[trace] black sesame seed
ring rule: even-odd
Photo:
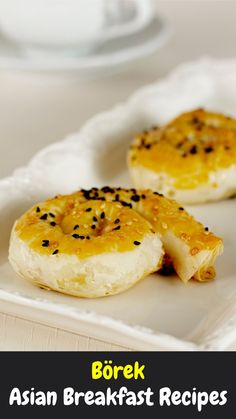
[[[42,240],[42,246],[44,247],[48,247],[49,245],[49,240]]]
[[[84,211],[88,212],[91,212],[92,208],[88,208]]]
[[[136,193],[136,189],[135,188],[131,188],[130,191],[132,191],[135,195]]]
[[[213,148],[209,146],[210,147],[205,147],[204,151],[207,153],[209,153],[213,151]]]
[[[128,203],[124,201],[120,201],[120,204],[121,202],[122,206],[132,208],[132,204],[130,203]]]
[[[153,192],[154,195],[163,196],[163,194],[157,192]]]
[[[86,239],[89,240],[90,240],[90,236],[86,236]]]
[[[137,194],[133,195],[132,195],[130,199],[135,202],[139,202],[140,200],[140,196]]]
[[[183,211],[185,209],[183,207],[179,207],[179,210]]]
[[[98,221],[96,217],[94,215],[93,220],[93,221],[97,222]]]
[[[101,219],[104,219],[105,217],[105,212],[102,212],[100,216]]]
[[[90,191],[88,190],[82,190],[84,198],[87,200],[91,199],[90,195]]]
[[[52,254],[53,255],[57,254],[59,251],[57,248]]]
[[[56,226],[56,222],[53,221],[51,222],[50,223],[51,226]]]
[[[114,189],[113,189],[108,186],[106,186],[100,189],[105,193],[114,193]]]
[[[81,235],[79,238],[82,240],[86,239],[85,238],[85,236]]]
[[[199,123],[199,119],[197,117],[193,117],[192,122],[194,124],[198,124]]]
[[[145,199],[147,197],[145,196],[147,195],[143,194],[141,195],[142,199]]]
[[[96,225],[92,224],[94,225],[91,225],[91,229],[96,229]]]
[[[205,231],[209,231],[209,228],[207,227],[205,227]]]
[[[80,227],[78,226],[80,225],[76,224],[73,229],[74,230],[78,229]]]
[[[120,221],[120,219],[118,217],[114,222],[114,224],[118,224]]]
[[[80,238],[80,235],[75,233],[76,234],[72,234],[72,238],[73,237],[77,239]]]
[[[113,227],[113,231],[117,230],[121,230],[119,229],[122,227],[118,226],[114,228]]]
[[[116,194],[115,196],[115,200],[118,201],[119,201],[119,194]]]
[[[132,242],[134,243],[134,245],[138,246],[139,244],[140,246],[141,242],[137,241]]]
[[[47,213],[43,214],[40,218],[42,220],[46,220],[48,216],[48,214]]]
[[[193,145],[190,150],[190,154],[196,154],[197,153],[197,149],[196,145]]]
[[[50,212],[49,215],[53,218],[55,218],[55,215],[54,214]]]
[[[39,211],[40,213],[40,208],[38,206],[36,209],[37,214]]]
[[[145,147],[146,149],[150,149],[151,148],[151,144],[146,144]]]

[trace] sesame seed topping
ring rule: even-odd
[[[42,246],[44,247],[48,247],[49,245],[49,240],[42,240]]]
[[[132,195],[130,199],[135,202],[139,202],[140,200],[140,196],[137,194],[133,195]]]
[[[134,243],[134,245],[138,246],[139,244],[140,246],[141,242],[137,241],[132,242]]]
[[[114,230],[111,231],[119,230],[120,230],[120,228],[122,227],[118,226],[112,229]]]
[[[53,255],[57,254],[59,251],[57,248],[52,254]]]
[[[75,233],[76,234],[72,234],[72,238],[73,237],[77,239],[80,238],[80,235]]]
[[[118,224],[120,221],[120,219],[118,217],[114,222],[114,224]]]
[[[143,194],[141,195],[142,199],[145,199],[147,197],[145,196],[147,195]]]
[[[205,227],[205,231],[209,231],[209,228],[207,227]]]
[[[55,225],[56,227],[56,222],[52,221],[51,223],[50,221],[50,225],[54,227]]]
[[[146,149],[150,149],[151,148],[151,144],[147,144],[144,146]]]
[[[115,200],[118,201],[119,201],[119,194],[116,194],[115,196]]]
[[[86,239],[85,238],[85,236],[81,235],[79,238],[82,240]]]
[[[124,201],[120,201],[120,204],[121,202],[122,206],[132,208],[132,204],[130,203],[128,203]]]
[[[185,209],[183,207],[179,207],[179,210],[182,211]]]
[[[88,208],[84,211],[88,212],[91,212],[92,208]]]
[[[36,209],[37,214],[39,211],[40,213],[40,208],[38,206]]]
[[[108,186],[106,186],[100,189],[105,193],[110,193],[108,192],[113,193],[114,193],[114,189],[113,189]]]
[[[105,217],[105,212],[103,211],[100,216],[101,219],[104,219]]]
[[[96,225],[92,224],[94,225],[91,225],[91,229],[96,229]]]
[[[210,147],[205,147],[204,151],[207,153],[209,153],[213,151],[213,148],[209,146]]]
[[[97,222],[98,221],[96,217],[94,215],[93,220],[93,221]]]
[[[74,230],[78,229],[80,227],[78,226],[80,225],[76,224],[73,229]]]
[[[48,214],[47,213],[43,214],[40,218],[42,220],[46,220],[48,216]]]
[[[193,145],[190,150],[190,153],[193,154],[197,154],[197,149],[196,145]]]
[[[86,236],[86,239],[89,240],[90,240],[90,236]]]
[[[55,218],[55,215],[54,214],[50,212],[49,215],[53,218]]]

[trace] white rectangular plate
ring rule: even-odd
[[[131,186],[126,166],[126,152],[131,138],[134,133],[154,125],[163,123],[181,112],[202,106],[216,111],[222,111],[236,116],[236,60],[220,61],[205,59],[197,62],[186,64],[173,72],[169,77],[158,83],[141,89],[124,104],[93,118],[78,132],[58,143],[53,144],[36,155],[27,166],[16,171],[13,176],[0,181],[0,310],[12,314],[96,338],[136,350],[223,350],[236,338],[236,258],[234,254],[236,246],[235,200],[231,200],[188,208],[188,210],[225,241],[225,253],[216,261],[217,277],[215,281],[203,284],[192,282],[185,286],[177,277],[162,277],[156,274],[147,278],[129,290],[119,295],[105,298],[90,300],[71,297],[40,289],[17,276],[10,267],[7,258],[10,231],[15,219],[34,203],[59,193],[68,193],[80,188],[109,185],[120,186]]]

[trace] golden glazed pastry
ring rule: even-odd
[[[181,115],[163,127],[152,129],[136,136],[133,141],[128,154],[128,165],[134,185],[138,188],[149,188],[158,191],[183,203],[188,203],[192,204],[218,200],[229,197],[236,193],[236,120],[221,114],[212,113],[202,109],[198,109]]]
[[[161,264],[163,249],[159,236],[153,229],[150,223],[136,212],[118,202],[108,202],[101,200],[86,200],[83,194],[79,192],[68,196],[59,196],[55,198],[41,203],[27,211],[14,225],[11,236],[9,254],[9,259],[15,271],[24,277],[43,287],[78,296],[92,298],[115,294],[125,290],[147,275],[156,271]]]
[[[128,288],[146,275],[161,268],[163,256],[163,245],[177,273],[183,281],[187,282],[192,277],[201,281],[208,280],[214,276],[213,264],[215,259],[221,252],[223,248],[222,240],[211,233],[186,212],[178,203],[150,190],[141,190],[104,187],[78,191],[70,195],[59,196],[36,205],[24,214],[15,224],[12,230],[9,252],[9,259],[15,271],[38,285],[74,295],[85,297],[96,297],[118,293]]]

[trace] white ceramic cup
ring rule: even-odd
[[[135,31],[150,20],[151,16],[151,4],[149,0],[0,0],[0,29],[4,36],[13,41],[19,45],[32,51],[40,51],[54,53],[69,51],[85,53],[93,49],[100,43],[106,39],[127,34]],[[133,15],[127,20],[127,10],[132,11],[131,6],[133,7]]]

